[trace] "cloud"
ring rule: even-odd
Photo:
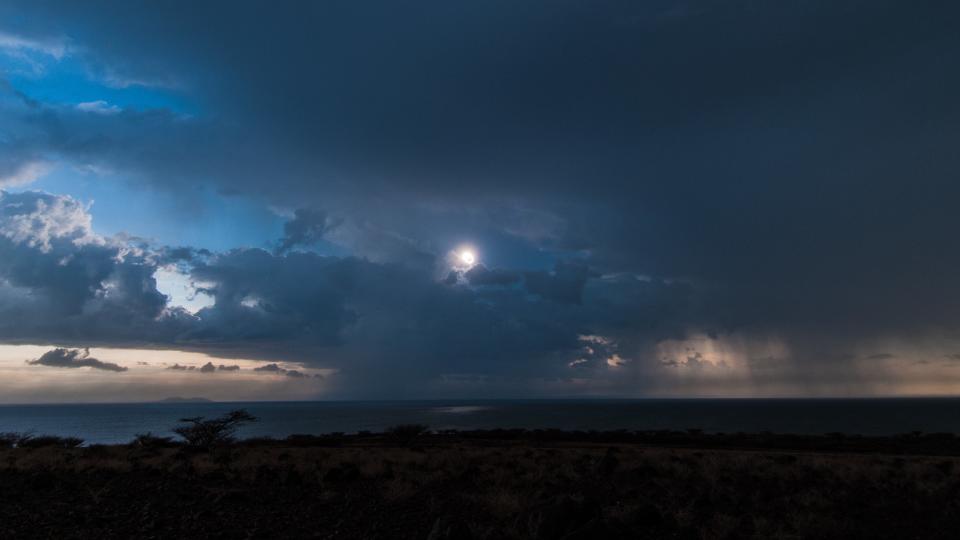
[[[699,351],[690,350],[686,356],[681,360],[670,358],[661,360],[661,364],[667,367],[680,368],[685,368],[693,370],[699,370],[718,367],[722,368],[727,366],[723,360],[717,361],[713,361],[707,358]]]
[[[529,272],[525,273],[526,288],[531,293],[556,302],[578,304],[582,303],[582,292],[587,280],[591,276],[591,272],[586,264],[575,262],[558,262],[553,272]]]
[[[71,342],[81,336],[89,343],[174,348],[225,357],[276,360],[331,370],[327,391],[343,396],[396,397],[400,395],[446,395],[468,381],[484,395],[515,391],[545,379],[575,384],[575,372],[612,387],[641,391],[648,387],[634,383],[642,375],[652,386],[659,363],[655,348],[664,339],[682,338],[692,327],[709,328],[717,322],[717,312],[691,300],[709,298],[709,293],[685,281],[669,282],[629,274],[597,275],[580,262],[560,263],[551,271],[497,270],[520,280],[513,286],[448,286],[420,268],[302,251],[279,253],[254,248],[201,254],[196,250],[156,248],[125,239],[103,238],[93,231],[87,207],[71,198],[30,192],[4,195],[0,202],[0,220],[6,220],[0,239],[0,315],[0,337],[7,340]],[[190,315],[157,292],[153,274],[175,257],[213,303]],[[204,373],[239,370],[238,366],[217,365],[211,361],[202,366],[173,364],[166,369]],[[308,373],[270,362],[256,371],[304,379]]]
[[[568,363],[569,368],[580,371],[585,370],[610,369],[620,368],[628,364],[629,360],[622,357],[619,352],[619,344],[613,339],[598,335],[579,335],[578,339],[581,345],[575,358]]]
[[[88,208],[70,197],[55,196],[36,192],[30,192],[17,194],[0,191],[0,235],[13,243],[38,248],[43,253],[50,253],[54,242],[63,243],[79,246],[98,243],[98,239],[93,233]]]
[[[16,32],[0,34],[3,54],[25,54],[49,70],[57,58],[79,58],[95,80],[119,87],[176,80],[164,103],[190,103],[191,115],[154,105],[101,115],[45,99],[38,86],[4,84],[0,92],[0,182],[24,184],[40,175],[39,163],[111,170],[132,189],[161,190],[189,209],[204,205],[200,192],[239,194],[294,217],[270,248],[201,253],[201,245],[170,248],[95,235],[86,203],[45,193],[0,195],[0,340],[166,346],[335,369],[337,384],[344,393],[421,393],[437,381],[515,381],[522,396],[539,381],[571,381],[569,363],[623,393],[641,393],[665,384],[657,344],[707,333],[722,341],[781,344],[776,371],[805,388],[866,378],[857,358],[837,354],[896,343],[951,345],[960,291],[952,272],[960,263],[954,242],[958,188],[954,141],[960,138],[960,73],[942,67],[960,62],[956,6],[878,1],[848,11],[830,3],[764,4],[694,2],[679,11],[673,3],[561,2],[548,12],[493,0],[454,10],[438,0],[415,10],[382,1],[377,19],[348,2],[263,9],[165,5],[116,13],[107,3],[3,2],[0,20],[22,21]],[[156,289],[156,268],[175,261],[215,302],[186,314]],[[484,262],[460,276],[444,263],[444,254],[466,241],[477,246]],[[582,356],[580,335],[605,336],[617,350]],[[666,360],[694,368],[717,357],[705,351]],[[83,36],[83,44],[47,35]],[[627,363],[612,370],[613,354]]]
[[[272,364],[268,364],[252,369],[257,372],[276,373],[281,373],[287,370],[279,367],[279,365],[275,363],[270,363]]]
[[[73,368],[88,367],[99,370],[118,372],[123,372],[128,370],[128,368],[114,363],[104,362],[90,356],[89,349],[75,349],[57,348],[43,354],[40,358],[26,361],[28,364],[64,368]]]
[[[519,282],[523,276],[518,272],[500,269],[489,269],[482,264],[477,264],[464,273],[464,277],[471,285],[502,286],[508,286]]]
[[[71,198],[34,192],[10,193],[0,191],[0,299],[0,339],[10,340],[59,341],[93,345],[123,341],[139,343],[172,331],[187,318],[185,313],[165,309],[166,298],[157,291],[153,274],[156,268],[149,253],[136,246],[101,237],[93,232],[86,206]]]
[[[58,61],[68,54],[69,47],[66,38],[46,37],[29,37],[10,33],[0,30],[0,50],[8,54],[20,54],[24,52],[34,52],[49,56]]]
[[[103,100],[94,100],[96,101],[82,102],[76,105],[76,109],[80,111],[105,115],[111,115],[121,113],[122,109],[116,105],[112,105]]]
[[[176,363],[166,368],[167,370],[180,371],[195,371],[200,373],[229,372],[233,372],[240,371],[240,366],[236,365],[226,365],[222,364],[216,365],[211,362],[208,362],[199,367],[192,365],[183,365]]]
[[[181,365],[178,363],[174,364],[166,368],[167,370],[180,371],[193,371],[197,369],[196,366],[186,365]]]
[[[0,162],[0,188],[19,186],[29,184],[53,170],[51,164],[45,161],[22,161],[14,163],[4,163]]]
[[[341,221],[332,219],[322,210],[302,208],[296,210],[293,219],[284,224],[284,235],[277,249],[281,253],[298,246],[310,246],[324,239],[326,235],[340,225]]]
[[[293,378],[308,378],[309,376],[298,370],[291,370],[280,367],[277,363],[271,363],[252,369],[256,372],[267,373],[282,375]]]

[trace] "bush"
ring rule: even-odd
[[[207,420],[202,417],[184,418],[179,420],[188,424],[176,427],[172,431],[184,439],[190,447],[204,448],[235,443],[235,435],[238,428],[244,424],[257,421],[257,418],[253,416],[243,409],[238,409],[230,412],[219,418]]]
[[[415,439],[428,432],[428,426],[420,424],[405,424],[401,425],[393,426],[386,430],[386,434],[395,441],[402,444],[408,444],[415,440]]]
[[[24,433],[18,432],[2,432],[0,435],[0,448],[11,448],[20,446],[22,442],[31,438],[32,434],[28,432]]]
[[[345,438],[345,434],[341,432],[336,432],[322,435],[300,434],[292,434],[284,439],[285,446],[300,447],[332,447],[341,445]]]
[[[242,441],[243,446],[248,447],[273,447],[278,445],[279,441],[273,437],[265,436],[261,436],[259,437],[247,438]]]
[[[129,444],[129,446],[137,448],[167,448],[176,446],[176,444],[171,437],[163,437],[154,435],[150,432],[136,434],[134,439]]]
[[[20,448],[30,448],[53,447],[66,449],[79,447],[84,443],[83,439],[75,437],[63,437],[50,435],[28,436],[18,441],[16,446]]]

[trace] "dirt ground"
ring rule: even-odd
[[[399,445],[373,441],[333,445],[249,442],[202,451],[180,446],[138,448],[124,445],[71,448],[10,448],[0,450],[0,538],[205,538],[496,539],[681,538],[685,539],[780,538],[955,538],[960,526],[960,465],[957,457],[807,451],[803,450],[653,447],[634,443],[529,442],[461,439],[450,437]]]

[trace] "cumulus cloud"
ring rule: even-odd
[[[90,339],[91,343],[103,340],[114,343],[124,333],[130,341],[142,341],[165,324],[176,325],[180,312],[164,312],[166,300],[157,290],[153,274],[156,268],[151,254],[134,245],[101,237],[93,232],[88,206],[71,198],[36,192],[10,193],[0,191],[0,294],[20,297],[19,301],[0,302],[3,319],[0,323],[0,338],[12,339]]]
[[[49,253],[53,247],[53,243],[70,244],[77,246],[97,243],[98,239],[92,232],[91,217],[86,206],[67,196],[58,196],[35,192],[21,193],[17,194],[0,191],[0,234],[15,244],[21,244],[38,249],[44,253]]]
[[[325,212],[317,209],[301,208],[296,210],[293,219],[284,224],[284,236],[281,240],[277,250],[282,253],[298,246],[309,246],[323,240],[325,236],[342,222],[331,218]]]
[[[128,370],[128,368],[111,362],[104,362],[90,356],[89,349],[77,349],[57,348],[43,354],[40,358],[27,361],[28,364],[62,368],[73,368],[88,367],[99,370],[118,372],[123,372]]]
[[[167,370],[178,371],[195,371],[200,373],[229,372],[235,372],[241,369],[239,365],[226,365],[222,364],[216,365],[212,362],[208,362],[199,367],[192,365],[183,365],[176,363],[166,368]]]
[[[282,375],[293,378],[308,378],[309,376],[298,370],[292,370],[283,368],[275,363],[271,363],[252,369],[256,372]]]
[[[167,370],[178,371],[193,371],[197,369],[196,366],[186,365],[182,365],[178,363],[174,364],[166,368]]]

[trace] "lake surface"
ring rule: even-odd
[[[434,429],[555,428],[571,430],[636,430],[697,428],[709,432],[750,432],[767,431],[810,434],[836,432],[883,435],[915,431],[960,433],[960,398],[902,398],[894,399],[695,399],[479,401],[475,400],[417,401],[176,403],[36,405],[0,405],[0,431],[20,431],[81,437],[89,443],[127,443],[136,433],[150,432],[166,436],[181,417],[216,416],[233,409],[245,408],[261,420],[243,430],[240,435],[283,437],[295,433],[319,434],[333,432],[380,431],[395,424],[422,423]]]

